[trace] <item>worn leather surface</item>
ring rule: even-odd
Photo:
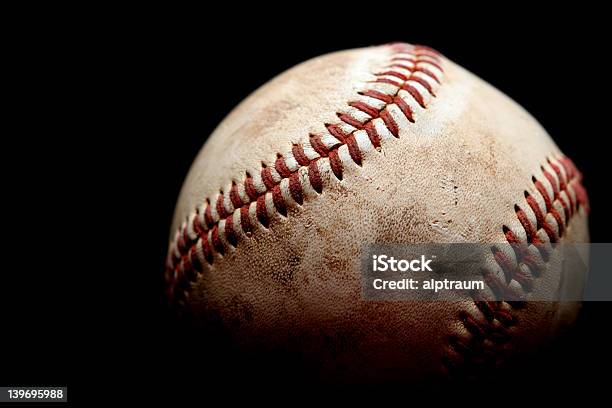
[[[268,229],[257,223],[250,237],[239,231],[239,243],[222,254],[215,252],[213,265],[206,265],[189,292],[187,306],[194,318],[205,326],[214,322],[228,332],[233,340],[244,347],[285,348],[301,351],[319,365],[323,378],[344,381],[427,378],[448,373],[442,362],[444,354],[459,359],[449,346],[449,335],[469,339],[471,335],[458,317],[463,310],[480,322],[485,318],[469,297],[451,302],[374,302],[361,299],[360,251],[365,243],[477,242],[488,243],[506,242],[502,229],[503,224],[520,231],[514,205],[525,206],[525,190],[537,195],[531,177],[543,178],[540,167],[548,157],[561,154],[545,130],[521,107],[493,87],[444,57],[444,79],[426,108],[415,112],[415,123],[399,120],[400,138],[384,139],[380,150],[365,151],[362,166],[346,160],[343,179],[338,181],[322,162],[323,194],[306,189],[303,205],[290,205],[287,217],[275,213]],[[325,133],[324,123],[338,123],[337,115],[389,60],[391,47],[382,46],[338,52],[313,59],[284,72],[245,99],[214,131],[195,160],[179,197],[171,236],[206,198],[213,201],[221,188],[228,192],[232,182],[244,180],[246,172],[257,173],[263,164],[273,165],[278,153],[287,154],[293,143],[306,143],[310,133]],[[579,305],[535,301],[514,312],[518,323],[510,329],[513,338],[495,350],[500,359],[512,358],[515,352],[528,352],[546,344],[559,329],[574,319]],[[573,216],[563,237],[564,242],[588,242],[587,219],[583,210]],[[545,273],[535,282],[535,292],[556,290],[560,277]],[[561,262],[553,253],[550,263]],[[491,258],[489,267],[499,269]]]

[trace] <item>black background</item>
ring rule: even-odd
[[[270,78],[306,59],[337,50],[400,41],[429,45],[506,93],[537,118],[582,172],[591,203],[590,225],[592,242],[610,242],[607,199],[609,106],[601,97],[607,93],[606,27],[595,11],[566,14],[519,9],[492,11],[488,16],[446,9],[421,11],[397,6],[350,15],[343,9],[304,10],[294,3],[284,14],[268,14],[260,9],[239,13],[228,8],[193,14],[159,10],[117,11],[85,19],[49,21],[42,15],[36,32],[23,27],[13,40],[26,81],[15,80],[16,85],[29,84],[14,104],[31,107],[30,114],[20,118],[4,168],[13,207],[6,228],[11,244],[7,247],[3,342],[0,384],[68,384],[73,401],[104,398],[99,385],[112,386],[116,393],[133,398],[204,398],[224,385],[256,388],[276,398],[284,389],[300,395],[319,390],[305,372],[297,378],[285,378],[271,361],[241,361],[221,350],[211,350],[208,340],[173,325],[166,317],[162,291],[162,275],[170,223],[179,189],[192,161],[211,131],[235,105]],[[586,303],[576,329],[533,361],[520,361],[507,373],[484,380],[478,393],[507,390],[563,394],[598,391],[609,378],[603,369],[611,364],[607,346],[610,304]]]

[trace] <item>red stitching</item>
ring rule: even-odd
[[[326,127],[329,133],[337,139],[342,143],[346,143],[345,139],[347,135],[347,133],[342,129],[340,125],[334,124],[327,124]]]
[[[303,203],[302,188],[301,184],[299,180],[299,174],[296,172],[291,175],[289,179],[289,190],[292,197],[297,203],[301,205]]]
[[[486,328],[482,326],[471,316],[464,312],[465,313],[460,313],[460,319],[463,323],[467,330],[473,335],[478,338],[485,337],[486,333]]]
[[[350,155],[352,159],[357,165],[361,166],[362,164],[362,155],[360,150],[358,147],[356,139],[354,134],[351,134],[346,140],[347,147]]]
[[[327,146],[323,143],[320,136],[316,135],[310,135],[310,143],[313,148],[317,154],[318,154],[322,157],[327,157],[328,155],[328,150]]]
[[[257,199],[256,204],[256,215],[261,225],[268,229],[269,226],[269,217],[267,211],[265,199],[265,195],[262,195]]]
[[[371,142],[376,149],[380,148],[380,143],[381,139],[375,127],[374,123],[370,122],[364,127],[364,128],[367,133],[369,138]]]
[[[361,129],[363,125],[361,122],[347,114],[343,113],[338,113],[338,116],[341,121],[346,123],[356,128],[357,129]]]
[[[217,213],[220,218],[224,218],[228,216],[227,212],[225,211],[224,202],[224,197],[222,192],[221,191],[218,197],[216,207]]]
[[[189,258],[194,271],[195,272],[191,278],[192,281],[196,280],[197,274],[203,270],[203,266],[196,252],[196,246],[192,247],[189,253]]]
[[[378,111],[377,109],[370,106],[364,102],[358,101],[352,101],[354,102],[349,102],[349,106],[351,106],[367,114],[373,118],[379,117],[378,116]],[[391,100],[391,98],[389,98],[389,103]],[[387,95],[384,96],[387,97]],[[372,91],[375,92],[377,91]],[[380,94],[383,95],[385,94]],[[369,96],[371,95],[366,95]]]
[[[388,111],[384,111],[380,113],[379,117],[382,119],[386,126],[393,136],[398,137],[399,137],[399,130],[397,124],[391,115]]]
[[[411,85],[407,84],[403,84],[405,85],[402,85],[402,88],[412,95],[419,104],[421,107],[425,108],[425,105],[424,100],[422,96],[418,90]]]
[[[376,75],[384,75],[395,76],[400,79],[404,81],[407,81],[409,77],[406,75],[396,71],[390,70],[389,71],[385,71],[378,74]]]
[[[548,236],[551,241],[555,239],[555,233],[551,226],[546,222],[545,217],[536,201],[534,197],[527,192],[525,192],[525,197],[528,204],[536,216],[537,224],[537,229],[544,229]],[[548,210],[549,213],[555,211],[551,206]]]
[[[318,167],[317,161],[312,161],[308,167],[308,172],[310,184],[317,193],[322,193],[322,181]],[[300,187],[301,189],[301,184]]]
[[[489,301],[481,300],[475,300],[474,302],[478,309],[482,312],[486,319],[490,322],[494,320],[495,318],[494,308],[491,305]]]
[[[234,230],[233,221],[233,214],[231,214],[226,218],[225,227],[225,234],[228,241],[233,247],[237,247],[237,237]]]
[[[235,208],[239,208],[243,203],[238,192],[238,188],[235,182],[236,181],[232,181],[232,186],[230,192],[230,200],[232,204]]]
[[[184,233],[180,235],[178,241],[177,240],[177,245],[179,252],[179,253],[183,253],[186,247],[184,236],[185,231]]]
[[[537,262],[527,249],[532,243],[540,252],[544,261],[549,261],[542,241],[538,236],[538,230],[544,230],[551,242],[556,242],[562,238],[570,218],[582,207],[588,213],[588,199],[586,192],[581,184],[582,176],[568,157],[563,156],[557,160],[564,169],[565,175],[556,163],[550,158],[546,162],[555,173],[556,178],[542,166],[541,170],[544,177],[551,186],[553,192],[551,197],[543,183],[534,176],[532,181],[537,192],[541,195],[547,211],[543,213],[534,196],[526,191],[524,199],[536,217],[536,226],[532,224],[524,210],[519,205],[515,205],[515,212],[518,220],[525,232],[527,240],[523,241],[505,225],[501,227],[507,241],[511,246],[516,256],[516,263],[503,252],[495,247],[491,248],[494,259],[504,273],[506,281],[499,279],[491,271],[483,271],[484,280],[495,295],[513,299],[517,294],[510,289],[509,282],[515,280],[528,292],[532,290],[534,278],[541,273]],[[450,374],[472,372],[480,368],[483,362],[493,363],[496,355],[485,349],[485,341],[489,340],[498,346],[502,346],[511,339],[510,327],[516,324],[517,319],[511,310],[522,308],[523,302],[500,302],[483,299],[480,293],[474,293],[473,298],[475,306],[482,312],[486,322],[480,323],[465,312],[460,313],[459,318],[466,329],[473,337],[470,342],[460,341],[455,337],[449,338],[449,347],[463,359],[461,363],[453,360],[450,355],[445,354],[442,359],[442,364],[446,367]],[[555,203],[564,204],[565,200],[561,193],[565,194],[570,202],[570,206],[564,206],[565,217],[561,217],[555,207]],[[545,220],[548,215],[552,216],[557,224],[557,231]],[[522,269],[521,265],[528,266],[530,273]],[[510,306],[509,310],[503,309],[504,305]],[[577,197],[574,201],[571,189]],[[496,326],[495,321],[501,323]]]
[[[204,214],[205,228],[207,230],[211,228],[214,224],[211,211],[212,211],[212,207],[208,201],[207,199],[207,207]]]
[[[343,166],[338,154],[338,150],[334,150],[330,152],[329,156],[330,166],[334,175],[340,180],[342,180]]]
[[[223,255],[225,251],[224,247],[221,241],[219,236],[218,225],[215,225],[212,230],[211,233],[211,239],[213,246],[214,249],[218,252]]]
[[[511,246],[517,258],[521,260],[526,265],[527,265],[534,274],[539,274],[539,266],[536,260],[529,252],[526,244],[520,241],[520,240],[510,229],[503,225],[502,229],[505,233],[506,239]],[[547,261],[546,253],[541,245],[537,247],[543,255],[543,256]]]
[[[252,227],[250,219],[249,211],[249,207],[248,205],[244,205],[240,210],[241,218],[240,216],[241,222],[241,226],[243,230],[247,233],[249,233],[252,231]]]
[[[369,97],[380,100],[386,103],[392,103],[393,99],[394,98],[390,96],[378,91],[374,90],[370,90],[363,92],[359,92],[360,95],[368,96]],[[376,108],[370,108],[377,114],[378,114],[378,110],[374,109]]]
[[[406,117],[410,122],[414,122],[413,113],[412,109],[403,99],[399,97],[394,97],[394,101]]]
[[[413,71],[415,68],[405,64],[401,63],[394,63],[390,65],[386,68],[398,68],[403,69],[409,71]]]
[[[419,71],[427,75],[432,78],[437,82],[440,83],[440,79],[430,70],[426,68],[419,66],[418,66],[414,69],[417,71]]]
[[[276,160],[275,164],[275,168],[281,177],[282,179],[287,178],[292,174],[291,172],[285,163],[284,159],[282,155],[278,154],[277,160]]]
[[[396,87],[400,87],[401,85],[401,83],[391,79],[387,78],[378,78],[372,82],[384,83],[392,85]]]
[[[252,201],[256,200],[259,196],[259,194],[256,189],[254,185],[254,183],[252,177],[247,172],[247,176],[244,183],[245,188],[245,192],[246,192],[250,200]]]
[[[435,61],[430,59],[420,58],[419,62],[423,63],[427,63],[435,67],[441,71],[443,71],[441,66]],[[410,62],[416,65],[417,61],[418,60],[416,60],[412,58],[401,57],[397,57],[392,59],[392,62]],[[404,66],[406,65],[401,64]]]
[[[199,238],[203,240],[206,235],[206,231],[201,225],[200,221],[199,210],[197,210],[192,224],[194,231]]]
[[[308,158],[305,154],[302,146],[297,144],[294,144],[292,148],[292,153],[294,157],[300,166],[306,166],[308,165],[310,161]]]
[[[515,205],[515,212],[519,221],[523,227],[527,235],[527,239],[528,243],[538,244],[542,243],[537,234],[537,230],[530,222],[527,216],[523,210],[517,205]]]
[[[429,83],[423,79],[415,76],[411,78],[412,81],[416,81],[417,82],[422,86],[433,96],[435,96],[433,89]]]
[[[272,167],[261,164],[260,177],[265,191],[259,191],[251,174],[246,172],[242,191],[234,180],[229,190],[229,201],[234,210],[239,212],[241,230],[248,235],[254,232],[249,207],[255,203],[255,217],[262,226],[268,227],[271,220],[266,207],[266,193],[271,193],[272,202],[276,211],[286,216],[288,208],[280,186],[282,180],[288,179],[289,196],[299,205],[303,204],[304,194],[298,169],[306,168],[309,183],[317,193],[322,193],[323,183],[317,162],[320,157],[327,157],[333,174],[339,181],[343,178],[344,166],[337,151],[345,144],[351,159],[358,165],[362,164],[363,156],[354,132],[344,128],[349,125],[352,129],[364,129],[374,148],[380,148],[381,137],[373,121],[379,117],[391,135],[399,138],[399,125],[387,108],[394,103],[410,122],[414,122],[414,111],[398,94],[401,89],[405,89],[420,106],[425,107],[422,92],[407,82],[419,83],[429,94],[434,95],[431,83],[439,82],[439,78],[428,66],[443,72],[439,54],[428,48],[398,44],[390,46],[395,53],[391,58],[391,65],[396,65],[406,72],[391,69],[376,75],[376,82],[392,85],[398,88],[390,95],[374,89],[362,91],[357,94],[385,103],[380,109],[364,101],[351,101],[347,105],[369,116],[365,123],[345,112],[337,113],[340,124],[325,124],[328,133],[339,141],[332,146],[326,145],[320,135],[311,135],[310,146],[319,157],[310,159],[302,144],[292,144],[291,153],[299,168],[289,167],[289,161],[279,153]],[[182,227],[174,244],[170,247],[167,264],[166,279],[168,283],[170,298],[183,299],[185,294],[173,289],[179,287],[187,289],[185,269],[189,270],[189,278],[193,277],[192,270],[201,271],[201,264],[194,261],[199,256],[195,246],[201,241],[201,254],[208,264],[213,264],[213,252],[224,253],[226,244],[220,235],[232,246],[238,246],[238,236],[234,228],[233,212],[226,208],[224,191],[220,191],[213,204],[206,198],[203,210],[196,209],[193,221],[189,226]],[[220,231],[219,224],[224,220],[224,228]],[[196,238],[192,240],[189,230]],[[401,62],[410,62],[411,66]]]
[[[284,198],[282,196],[281,189],[280,191],[280,186],[276,185],[272,190],[272,196],[274,205],[277,211],[284,216],[287,216],[287,209],[286,207]]]
[[[271,170],[269,167],[263,167],[260,173],[262,180],[267,190],[269,190],[273,189],[276,184],[272,175]],[[219,214],[220,218],[224,218],[224,217]]]

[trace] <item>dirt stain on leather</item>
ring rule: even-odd
[[[225,307],[225,316],[224,320],[226,325],[230,328],[237,328],[241,326],[245,323],[249,323],[253,321],[253,315],[254,307],[251,302],[247,300],[241,295],[234,295]]]

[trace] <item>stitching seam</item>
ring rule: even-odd
[[[587,194],[582,184],[582,175],[570,159],[565,156],[555,158],[549,157],[544,165],[540,166],[541,177],[532,176],[533,192],[524,191],[525,200],[522,205],[514,204],[516,219],[510,226],[502,224],[502,231],[513,252],[493,246],[491,250],[495,261],[503,273],[503,279],[491,271],[482,271],[487,285],[494,296],[520,299],[521,295],[510,289],[510,283],[515,280],[526,294],[532,291],[534,280],[541,275],[555,244],[562,239],[573,216],[583,209],[586,214],[589,210],[589,203]],[[464,311],[459,313],[459,319],[469,335],[465,340],[453,335],[449,339],[449,345],[452,351],[461,358],[459,362],[446,352],[441,361],[451,375],[472,375],[496,363],[499,349],[511,340],[511,327],[517,324],[516,310],[520,310],[525,304],[521,301],[495,301],[487,299],[481,292],[472,294],[475,305],[485,318],[485,322],[481,323]]]
[[[175,303],[181,303],[206,264],[212,265],[214,261],[214,252],[224,256],[227,244],[237,248],[239,242],[237,229],[241,229],[247,238],[254,232],[254,221],[268,229],[270,222],[270,213],[275,211],[287,217],[287,207],[292,202],[301,206],[304,201],[305,191],[311,188],[318,194],[322,193],[323,185],[319,161],[326,159],[332,172],[338,180],[342,180],[344,168],[343,162],[350,160],[361,167],[366,144],[380,150],[382,138],[399,138],[399,121],[402,115],[408,122],[415,123],[415,113],[420,109],[426,109],[428,100],[435,95],[435,89],[440,83],[443,72],[440,54],[431,48],[398,43],[391,45],[393,52],[390,62],[381,72],[375,73],[369,89],[359,92],[356,99],[347,103],[348,108],[336,114],[340,123],[326,124],[327,133],[320,135],[310,134],[308,142],[293,145],[290,154],[283,155],[279,152],[273,166],[263,165],[258,175],[247,173],[243,183],[232,182],[228,195],[221,189],[215,199],[206,198],[204,205],[196,209],[179,228],[169,249],[165,276],[168,298]]]

